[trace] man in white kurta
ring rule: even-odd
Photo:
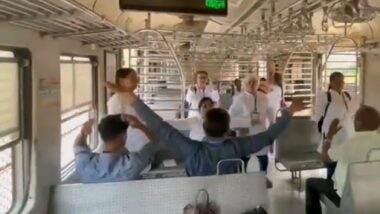
[[[268,118],[268,100],[265,94],[256,90],[259,83],[257,77],[253,76],[247,78],[244,82],[245,91],[243,93],[236,97],[233,103],[230,108],[229,112],[232,117],[244,117],[251,118],[252,126],[247,134],[251,135],[259,133],[265,131],[268,127],[269,123]],[[268,147],[264,147],[263,149],[258,152],[254,154],[258,157],[260,164],[260,171],[267,171],[268,159],[267,155],[268,151]],[[242,136],[242,133],[237,133]]]
[[[217,104],[220,98],[219,94],[217,90],[213,89],[213,87],[209,85],[208,84],[205,88],[195,87],[189,87],[187,91],[186,98],[186,100],[190,105],[189,117],[195,117],[199,115],[198,105],[200,100],[205,97],[210,97]]]
[[[194,75],[194,83],[187,90],[186,96],[185,100],[190,104],[190,108],[188,117],[195,117],[199,115],[198,107],[199,103],[202,99],[202,98],[207,97],[211,98],[215,103],[218,103],[220,98],[218,90],[214,89],[214,87],[208,84],[209,80],[208,73],[205,71],[197,71]]]
[[[354,134],[353,115],[357,109],[358,105],[353,101],[357,98],[343,91],[344,85],[344,74],[337,72],[335,72],[330,75],[330,86],[328,92],[321,92],[317,94],[316,103],[314,107],[314,113],[312,119],[317,122],[321,119],[322,115],[324,117],[323,122],[321,129],[322,139],[326,136],[331,123],[334,119],[338,119],[342,128],[335,136],[331,143],[332,148],[338,146],[352,138]],[[336,160],[332,160],[332,163],[325,163],[327,168],[327,178],[331,179],[334,173],[336,165]],[[321,153],[322,149],[322,144],[319,145],[318,152]],[[328,97],[331,96],[331,100],[329,104]]]

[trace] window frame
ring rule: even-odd
[[[363,68],[362,63],[363,57],[362,53],[356,50],[351,50],[353,51],[339,51],[329,54],[326,58],[326,54],[322,56],[322,62],[326,64],[326,65],[321,75],[322,76],[321,80],[322,82],[321,83],[322,87],[328,88],[325,86],[328,85],[331,72],[336,71],[342,72],[345,78],[355,78],[355,91],[348,90],[349,93],[358,94],[362,93],[363,87],[362,81],[363,77],[363,72],[362,74]],[[356,67],[355,66],[356,75],[345,75],[347,74],[341,71],[348,70],[352,70],[352,68],[347,68],[335,67],[329,68],[328,65],[330,63],[339,63],[337,64],[355,63]],[[331,55],[332,56],[355,56],[355,61],[350,60],[344,61],[340,60],[334,61],[336,60],[330,60]],[[350,83],[345,82],[345,86]]]
[[[12,186],[12,204],[7,212],[18,212],[25,204],[29,196],[30,186],[31,169],[32,143],[32,106],[33,100],[31,59],[32,59],[30,50],[26,48],[4,46],[0,46],[0,50],[13,52],[15,58],[0,58],[0,62],[16,62],[18,66],[18,103],[19,107],[18,111],[19,115],[18,119],[19,121],[19,136],[10,142],[0,147],[0,152],[11,148]]]
[[[93,119],[97,122],[99,114],[98,97],[98,60],[97,56],[90,55],[86,55],[67,53],[60,53],[59,64],[60,66],[62,62],[71,63],[75,66],[75,64],[85,64],[90,63],[92,67],[92,101],[88,103],[83,103],[77,106],[73,102],[73,107],[60,112],[60,125],[66,121],[67,121],[86,112],[87,111],[81,111],[62,119],[62,115],[79,108],[89,105],[93,113]],[[74,164],[74,159],[65,166],[60,168],[60,181],[62,182],[66,180],[73,173],[75,169]],[[98,136],[97,138],[98,132],[96,125],[91,136],[91,143],[90,148],[96,149],[99,145]],[[79,61],[73,60],[77,57],[82,58],[87,58],[91,61]],[[61,57],[70,57],[72,60],[61,60]],[[60,165],[61,163],[61,156],[62,150],[60,153]],[[62,145],[62,141],[60,142],[60,148]],[[60,139],[61,141],[62,139],[62,133]],[[60,132],[62,129],[60,127]],[[75,97],[72,98],[75,100]]]
[[[116,75],[116,71],[122,67],[121,64],[121,56],[120,58],[121,51],[111,51],[105,50],[104,53],[104,72],[104,80],[113,82],[115,81],[115,77],[114,76],[111,80],[109,79],[108,78],[108,68],[107,70],[108,65],[107,54],[111,54],[115,55],[116,59],[116,63],[115,67],[116,69],[115,73]],[[107,103],[109,99],[112,95],[109,95],[108,90],[107,88],[104,88],[104,108],[107,114],[109,110],[108,109]]]

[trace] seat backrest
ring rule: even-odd
[[[242,213],[247,210],[260,206],[268,208],[268,199],[265,176],[261,173],[250,173],[248,174],[238,174],[217,176],[174,178],[145,180],[96,184],[69,184],[59,185],[52,188],[50,202],[49,213],[131,213],[148,214],[152,213],[159,214],[163,213],[167,214],[171,213],[175,214],[182,213],[182,209],[189,203],[193,203],[198,190],[202,189],[206,189],[210,195],[210,199],[220,206],[221,213]]]
[[[318,134],[317,124],[309,118],[296,118],[292,120],[287,130],[282,134],[281,134],[277,140],[276,147],[276,157],[281,159],[281,156],[286,156],[287,154],[298,153],[303,153],[307,152],[316,151],[317,148],[320,142],[321,137],[319,133]]]
[[[341,205],[342,213],[352,213],[371,214],[375,214],[380,213],[380,171],[380,161],[374,161],[370,162],[355,163],[350,165],[348,170],[346,182],[342,197]]]

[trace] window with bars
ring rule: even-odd
[[[14,159],[12,152],[14,147],[13,145],[19,141],[20,134],[19,113],[19,74],[18,63],[12,51],[0,51],[0,128],[0,200],[0,213],[6,212],[11,208],[14,198]]]
[[[61,179],[64,180],[73,171],[74,167],[73,163],[74,157],[73,150],[73,146],[76,136],[78,135],[83,124],[88,120],[95,117],[95,111],[94,107],[96,106],[95,97],[95,71],[93,63],[90,58],[86,57],[64,56],[60,56],[61,100],[61,175]],[[89,145],[94,149],[96,145],[96,132],[89,138]]]
[[[308,108],[303,111],[296,113],[295,116],[300,116],[302,117],[307,116],[311,116],[312,110],[315,91],[314,62],[314,55],[309,52],[294,52],[290,54],[290,55],[285,66],[283,74],[283,87],[284,97],[287,104],[290,105],[294,98],[302,98],[306,104],[308,102]]]
[[[124,53],[123,60],[124,62],[123,66],[129,66],[134,69],[135,69],[140,79],[140,83],[135,92],[142,100],[158,114],[165,119],[174,119],[178,115],[181,104],[181,79],[180,72],[173,58],[169,52],[157,50],[147,50],[131,49],[129,50],[124,50],[123,55]]]
[[[24,153],[24,149],[28,146],[23,144],[27,138],[25,129],[27,122],[25,118],[29,118],[30,114],[29,103],[24,100],[25,96],[30,96],[29,92],[25,90],[30,91],[29,84],[26,84],[26,81],[31,81],[25,75],[25,71],[29,71],[30,67],[26,66],[26,62],[30,56],[28,51],[24,49],[18,49],[0,48],[0,137],[0,213],[5,213],[11,211],[17,212],[21,201],[24,196],[24,181],[28,179],[26,171],[29,167],[24,162],[20,162],[21,159],[27,160],[28,153]]]
[[[325,88],[328,88],[329,80],[330,75],[334,72],[340,72],[344,75],[345,79],[345,90],[352,93],[358,93],[360,88],[359,89],[360,83],[360,55],[356,52],[352,52],[347,51],[343,52],[336,52],[329,55],[326,62],[326,68],[323,74],[323,84]]]

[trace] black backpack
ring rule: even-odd
[[[321,117],[318,122],[318,130],[320,134],[322,132],[322,128],[324,120],[325,117],[329,107],[332,100],[330,91],[328,91],[326,92],[327,96],[328,102],[325,108],[324,114]],[[351,97],[349,93],[345,91],[343,92],[345,96],[350,100],[348,101],[351,101]]]

